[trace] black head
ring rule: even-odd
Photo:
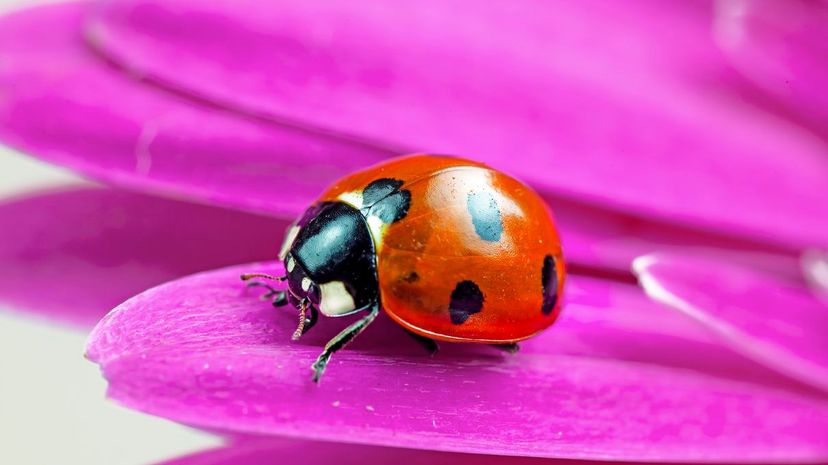
[[[325,316],[343,316],[363,309],[375,303],[379,295],[374,244],[364,216],[355,208],[343,202],[323,202],[310,207],[288,233],[280,258],[284,260],[289,288],[288,298],[295,306],[305,298]]]

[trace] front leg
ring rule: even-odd
[[[329,341],[325,346],[323,351],[311,367],[314,373],[312,378],[314,382],[318,383],[325,370],[331,356],[337,351],[343,348],[353,340],[357,336],[375,319],[379,312],[379,304],[374,304],[367,315],[352,324]]]
[[[247,283],[247,288],[256,287],[263,287],[269,291],[259,297],[263,300],[272,299],[271,302],[274,307],[280,307],[286,305],[288,302],[287,296],[285,290],[278,290],[267,284],[260,281],[251,281]]]

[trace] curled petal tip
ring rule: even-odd
[[[801,265],[803,274],[808,283],[816,294],[821,297],[824,301],[828,302],[828,253],[822,250],[812,249],[804,252],[801,257]]]
[[[803,284],[727,262],[726,257],[694,257],[671,254],[654,254],[636,259],[632,266],[644,291],[653,299],[692,318],[717,336],[728,347],[782,374],[823,390],[828,390],[828,343],[821,332],[828,326],[828,305],[821,301]],[[821,269],[821,255],[813,253],[803,258],[803,263],[810,264],[811,274]]]

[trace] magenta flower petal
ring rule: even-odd
[[[553,209],[561,235],[567,260],[578,270],[588,274],[596,272],[611,272],[616,279],[628,279],[632,282],[634,278],[630,273],[630,264],[637,257],[654,252],[695,253],[706,250],[714,252],[723,260],[763,270],[791,280],[802,280],[802,271],[798,250],[788,245],[779,245],[769,241],[754,241],[741,237],[728,236],[709,231],[689,228],[666,221],[659,221],[652,218],[646,219],[547,194],[545,198]]]
[[[828,252],[817,250],[810,250],[803,253],[802,262],[803,271],[807,282],[816,294],[820,296],[824,301],[828,302]]]
[[[0,206],[0,229],[4,232],[0,245],[0,301],[15,307],[90,328],[111,308],[148,287],[194,272],[273,256],[288,221],[102,188],[76,188],[69,190],[46,192],[3,202]]]
[[[71,167],[93,177],[126,186],[259,212],[297,215],[329,183],[352,170],[390,156],[392,152],[314,132],[243,118],[133,82],[96,58],[80,41],[78,29],[88,8],[83,5],[59,5],[25,11],[0,21],[0,54],[10,65],[0,71],[0,137],[45,159]],[[772,238],[756,241],[675,225],[673,221],[646,219],[542,192],[556,211],[570,262],[605,268],[627,276],[631,259],[656,250],[667,250],[687,243],[738,250],[764,250],[777,262],[757,262],[754,255],[742,255],[753,266],[774,269],[790,277],[799,273],[795,249]],[[19,47],[20,37],[31,37],[26,47]],[[54,68],[62,70],[60,74],[49,71]]]
[[[390,152],[314,132],[242,118],[144,85],[120,73],[85,47],[80,36],[81,22],[91,7],[86,4],[60,4],[26,10],[0,18],[0,140],[52,162],[69,167],[94,178],[127,187],[164,192],[212,203],[240,205],[252,210],[294,214],[304,209],[321,188],[343,174],[388,156]]]
[[[220,0],[205,2],[135,0],[112,3],[88,29],[93,44],[121,66],[150,79],[245,112],[308,125],[408,149],[465,154],[510,171],[538,187],[652,216],[742,234],[778,238],[800,245],[826,244],[822,231],[828,230],[828,205],[823,201],[828,183],[827,145],[807,132],[745,103],[736,91],[716,87],[724,62],[710,33],[711,12],[692,6],[655,6],[651,1],[619,6],[558,2],[511,2],[509,8],[480,7],[478,2],[419,2],[401,8],[349,2],[243,2]]]
[[[518,465],[587,465],[598,462],[570,461],[554,461],[540,458],[453,453],[411,449],[283,439],[245,439],[224,447],[212,449],[163,462],[163,465],[271,465],[278,463],[313,465],[365,465],[401,463],[413,465]]]
[[[828,326],[828,305],[817,298],[802,284],[789,282],[746,268],[727,264],[720,261],[659,254],[638,259],[634,267],[643,287],[652,298],[694,318],[723,339],[730,347],[770,367],[809,384],[828,390],[828,340],[825,336],[825,330]]]
[[[828,96],[824,90],[828,85],[828,32],[828,4],[824,1],[794,0],[770,0],[751,2],[736,0],[724,0],[717,3],[715,29],[717,41],[737,68],[776,100],[776,104],[790,116],[810,126],[823,137],[828,135]]]
[[[239,432],[476,453],[589,459],[688,461],[811,461],[828,459],[828,400],[752,368],[751,364],[703,341],[691,323],[679,315],[661,311],[631,286],[573,277],[566,315],[555,329],[525,343],[525,351],[510,357],[483,346],[444,345],[443,351],[432,360],[389,319],[381,318],[348,349],[336,354],[320,386],[311,383],[309,366],[326,340],[345,324],[340,320],[326,320],[297,343],[288,342],[295,325],[295,314],[276,309],[245,291],[237,276],[243,271],[268,269],[252,264],[192,276],[150,290],[124,303],[102,320],[89,339],[88,357],[99,364],[110,384],[109,395],[129,407],[204,428]],[[603,342],[613,338],[620,343],[616,350]],[[716,363],[729,363],[731,370],[723,370]],[[593,350],[586,344],[594,340],[600,348]],[[684,358],[670,356],[684,350]]]

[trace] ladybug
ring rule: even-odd
[[[559,237],[549,208],[533,190],[513,178],[477,162],[447,156],[413,155],[387,161],[343,178],[330,187],[289,229],[278,257],[283,261],[287,275],[278,277],[255,273],[243,275],[241,279],[263,278],[287,282],[287,289],[280,291],[258,281],[249,284],[268,287],[275,306],[290,304],[300,311],[300,323],[292,338],[297,339],[315,324],[319,313],[332,318],[363,312],[364,316],[329,341],[313,365],[313,381],[318,382],[332,354],[348,344],[377,318],[380,308],[434,354],[439,341],[489,344],[516,352],[517,342],[531,337],[550,326],[559,315],[565,276],[565,266]]]

